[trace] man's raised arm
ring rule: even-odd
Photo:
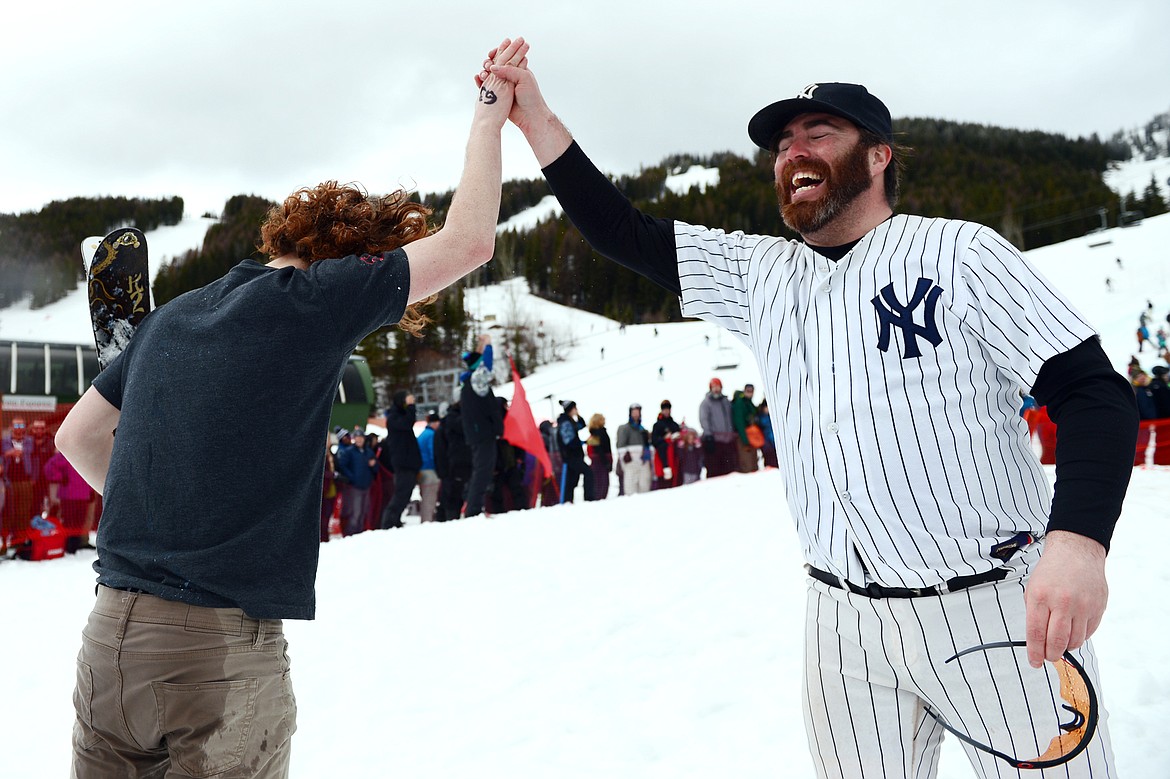
[[[475,81],[481,85],[492,76],[501,77],[515,85],[515,96],[509,118],[522,132],[532,149],[553,192],[567,215],[589,244],[601,254],[676,294],[680,292],[673,220],[654,217],[639,212],[592,163],[573,139],[566,127],[547,105],[534,76],[524,62],[514,65],[495,64],[498,49],[491,51]]]
[[[515,85],[514,99],[508,118],[521,130],[532,149],[540,166],[544,168],[560,157],[571,145],[573,138],[565,126],[547,105],[534,76],[527,66],[526,59],[514,65],[502,62],[498,53],[506,43],[491,51],[484,63],[484,70],[475,78],[480,87],[491,74],[504,79]]]

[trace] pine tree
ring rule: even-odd
[[[1160,191],[1154,175],[1152,173],[1150,180],[1143,193],[1139,206],[1144,215],[1148,217],[1159,215],[1167,212],[1167,204]]]

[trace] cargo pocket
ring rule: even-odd
[[[92,722],[93,676],[91,666],[79,660],[77,664],[75,689],[73,699],[76,715],[73,739],[75,745],[84,751],[90,749],[98,743],[101,739],[94,729]]]
[[[190,684],[152,683],[156,700],[160,729],[165,739],[171,759],[193,778],[204,779],[234,768],[242,762],[255,712],[258,679],[248,679]]]

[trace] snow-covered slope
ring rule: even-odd
[[[592,413],[603,413],[610,428],[625,423],[631,403],[642,404],[644,418],[653,422],[662,400],[672,400],[674,419],[698,426],[698,407],[712,377],[720,377],[728,394],[747,383],[760,384],[759,373],[749,349],[726,332],[702,322],[620,326],[612,320],[560,306],[529,295],[524,279],[515,279],[503,284],[467,290],[464,303],[485,330],[498,333],[499,325],[512,322],[518,314],[527,331],[543,333],[543,340],[555,340],[563,360],[540,367],[524,379],[525,390],[537,420],[557,418],[562,400],[575,400],[586,421]],[[512,390],[506,369],[497,367],[497,375],[503,382],[496,393],[511,398]]]
[[[697,187],[702,191],[706,191],[707,186],[717,186],[719,182],[719,168],[707,168],[697,165],[691,165],[685,171],[681,170],[673,172],[668,176],[665,182],[666,188],[677,194],[685,194],[693,187]]]
[[[663,492],[357,536],[322,546],[318,588],[318,621],[287,623],[300,720],[293,750],[292,777],[583,779],[603,776],[675,779],[812,777],[799,703],[805,578],[780,475],[772,471],[725,477]],[[755,377],[745,348],[699,323],[628,327],[624,334],[606,319],[527,299],[514,283],[470,292],[467,301],[487,327],[518,306],[553,330],[570,332],[565,361],[541,368],[523,381],[538,417],[556,398],[574,398],[584,410],[605,410],[612,431],[632,399],[649,407],[670,396],[678,416],[692,417],[710,374],[720,374],[729,389]],[[1170,717],[1170,684],[1163,639],[1170,639],[1156,596],[1170,587],[1164,551],[1170,544],[1170,469],[1137,469],[1109,558],[1110,607],[1097,639],[1119,777],[1170,777],[1170,758],[1159,729]],[[6,669],[0,732],[7,746],[0,775],[22,779],[67,775],[75,657],[93,594],[92,551],[62,561],[0,563],[0,668]],[[1122,367],[1131,349],[1126,339],[1148,297],[1162,318],[1170,305],[1170,287],[1161,268],[1170,225],[1168,216],[1030,253],[1035,261],[1101,329],[1114,363]],[[954,738],[945,741],[939,779],[966,779],[973,774]],[[1104,276],[1113,278],[1115,293],[1104,292]]]
[[[1140,149],[1136,149],[1134,158],[1123,163],[1111,163],[1104,176],[1105,183],[1121,196],[1134,192],[1139,198],[1152,179],[1159,188],[1162,198],[1170,202],[1170,154],[1164,154],[1154,159],[1146,160]],[[1170,128],[1153,131],[1150,138],[1152,149],[1170,150]]]
[[[1170,331],[1166,318],[1170,311],[1170,266],[1167,262],[1167,243],[1170,239],[1170,214],[1163,214],[1127,228],[1115,228],[1031,251],[1026,254],[1054,284],[1065,293],[1101,334],[1103,346],[1120,371],[1137,351],[1136,333],[1140,316],[1150,303],[1151,333],[1160,325]],[[1147,369],[1155,357],[1147,344],[1144,354],[1138,355]]]
[[[5,308],[0,308],[0,341],[10,340],[78,344],[89,344],[93,338],[85,285],[80,285],[60,300],[42,308],[30,309],[28,302],[24,301]],[[150,262],[150,275],[152,279],[160,268],[187,251],[201,247],[205,233],[214,220],[200,217],[184,217],[178,225],[161,227],[146,233]],[[77,257],[80,267],[81,257],[79,249]],[[84,236],[78,236],[78,246]]]

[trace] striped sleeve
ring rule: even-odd
[[[675,221],[674,228],[683,315],[703,319],[722,326],[750,345],[749,288],[748,277],[752,259],[764,243],[784,243],[783,239],[744,234],[740,231],[731,232]]]
[[[1068,351],[1097,334],[1082,315],[1010,244],[991,229],[984,227],[976,232],[963,258],[955,298],[957,305],[965,305],[964,320],[986,347],[991,358],[1002,372],[1025,392],[1031,390],[1044,363],[1055,355]]]

